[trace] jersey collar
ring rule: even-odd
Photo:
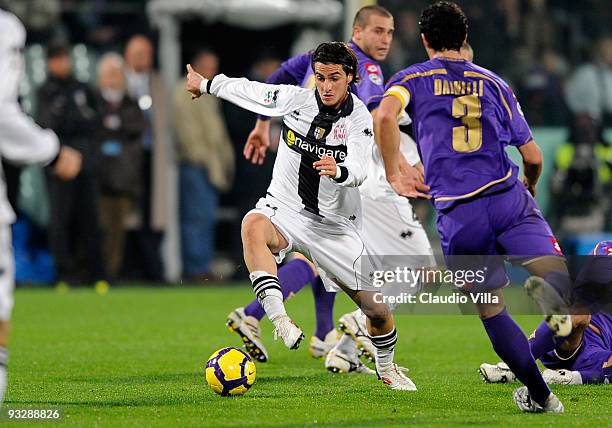
[[[315,96],[320,113],[321,112],[333,116],[337,119],[348,116],[352,113],[353,109],[353,103],[352,94],[349,88],[349,95],[340,106],[339,108],[335,109],[328,106],[323,103],[321,99],[317,89],[315,87]]]

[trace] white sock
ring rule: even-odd
[[[8,356],[8,352],[6,348],[0,346],[0,407],[2,406],[5,394],[7,387],[7,370]]]
[[[254,293],[262,306],[268,317],[273,323],[278,317],[287,315],[283,302],[283,296],[280,284],[277,276],[268,273],[264,271],[253,271],[249,276],[252,283]]]
[[[357,354],[357,347],[355,342],[348,334],[343,334],[338,342],[334,348],[350,356]]]
[[[388,369],[393,364],[394,356],[394,347],[397,342],[397,333],[395,328],[390,332],[380,336],[370,336],[371,341],[376,348],[376,368],[379,374],[380,373]]]

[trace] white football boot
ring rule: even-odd
[[[305,337],[301,329],[286,315],[277,317],[273,322],[275,326],[274,333],[274,340],[278,340],[279,336],[282,339],[286,347],[292,350],[298,349],[300,343]]]
[[[308,351],[313,358],[325,358],[338,341],[340,336],[337,330],[333,329],[325,335],[325,340],[322,340],[315,336],[311,337],[308,349]]]
[[[325,364],[326,369],[334,373],[346,373],[353,372],[374,375],[377,373],[363,364],[356,355],[352,356],[352,357],[338,349],[335,348],[330,350],[326,357]]]
[[[369,338],[365,321],[365,316],[359,308],[358,310],[342,315],[340,318],[338,324],[340,330],[351,337],[355,342],[359,351],[361,356],[365,358],[371,362],[375,362],[376,349]]]
[[[524,286],[529,296],[533,298],[540,307],[545,316],[545,320],[550,329],[558,336],[568,336],[572,330],[572,322],[571,317],[568,313],[567,305],[552,285],[540,277],[532,276],[526,280]]]
[[[499,364],[493,365],[485,363],[481,364],[479,370],[480,373],[484,382],[489,383],[511,383],[515,381],[516,377],[512,371],[509,368],[506,363],[500,362]]]
[[[580,372],[576,371],[564,370],[556,370],[546,369],[542,372],[542,376],[547,384],[577,385],[582,384],[582,378]]]
[[[268,362],[268,354],[260,338],[260,324],[258,320],[251,316],[245,316],[244,308],[240,307],[228,314],[226,324],[230,331],[236,332],[240,336],[249,355],[259,362]]]
[[[513,399],[515,403],[521,411],[531,413],[564,413],[564,407],[560,400],[551,392],[546,401],[543,407],[531,399],[528,390],[526,386],[522,386],[514,391],[513,395]]]
[[[397,364],[393,363],[384,371],[380,372],[379,373],[377,369],[378,378],[391,389],[396,390],[413,391],[417,390],[416,386],[411,379],[407,377],[404,373],[408,371],[408,369],[403,367],[398,366]]]

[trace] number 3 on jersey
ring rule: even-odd
[[[480,119],[482,113],[480,101],[477,95],[473,94],[471,95],[466,95],[455,98],[452,103],[452,116],[456,118],[461,118],[463,126],[458,126],[453,128],[453,149],[458,152],[463,153],[469,153],[479,150],[482,145],[482,127]]]

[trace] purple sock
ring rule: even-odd
[[[334,329],[333,310],[336,294],[335,292],[327,292],[320,277],[318,275],[312,283],[312,288],[314,297],[316,313],[316,325],[315,336],[321,340],[324,340],[327,333]]]
[[[555,349],[566,339],[555,336],[554,332],[549,328],[545,321],[542,321],[534,333],[533,338],[528,339],[533,357],[537,360],[546,353]]]
[[[288,262],[278,269],[278,278],[281,285],[283,296],[283,300],[287,300],[291,296],[300,291],[305,285],[313,282],[314,278],[314,274],[309,264],[305,261],[301,259],[295,259]],[[260,321],[265,315],[265,311],[255,298],[250,304],[245,307],[245,315],[252,316]]]
[[[488,334],[494,349],[497,354],[509,367],[521,382],[527,386],[531,397],[539,404],[543,406],[550,393],[550,391],[542,376],[530,351],[528,340],[520,328],[504,309],[501,313],[493,317],[481,320]]]

